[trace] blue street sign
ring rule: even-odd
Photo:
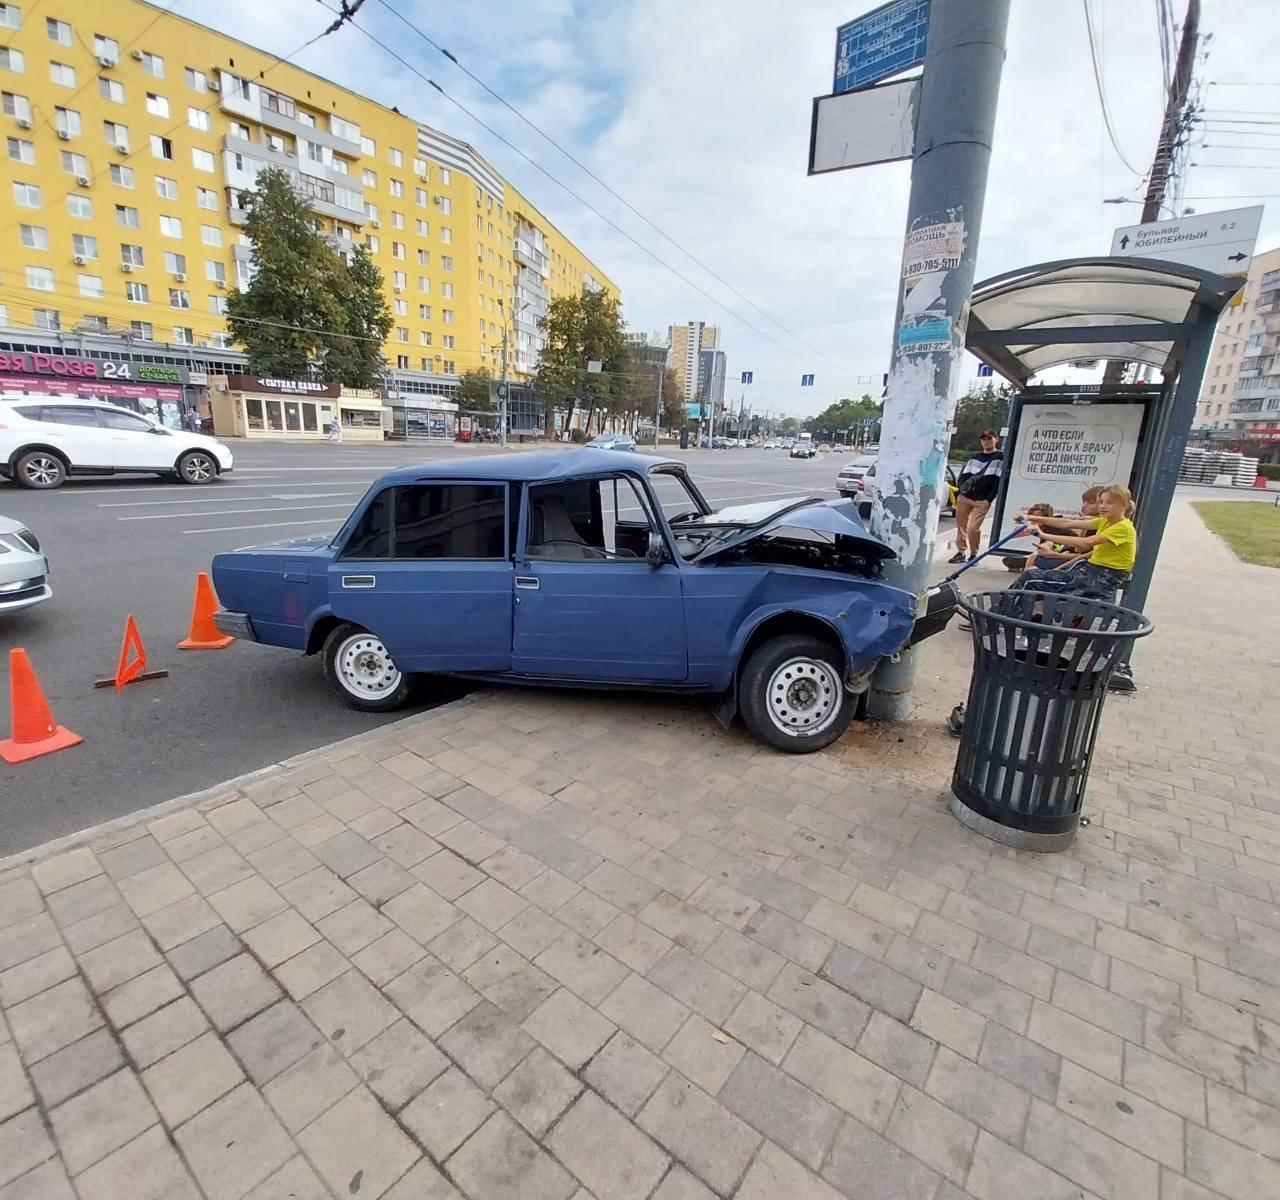
[[[979,365],[977,373],[979,377],[990,377],[994,375],[993,368],[989,365],[984,363]]]
[[[929,17],[929,0],[893,0],[877,9],[839,27],[837,31],[833,93],[839,94],[867,86],[920,64],[924,61]]]
[[[814,386],[815,374],[803,374],[801,378],[801,387]]]
[[[741,383],[745,385],[753,383],[753,371],[743,371],[741,374]]]

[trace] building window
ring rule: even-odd
[[[192,148],[192,159],[194,168],[204,172],[213,173],[215,169],[215,162],[214,155],[209,151],[197,148]]]
[[[443,373],[451,375],[456,374],[456,363],[452,360],[444,360],[443,365]]]
[[[433,336],[431,331],[425,330],[420,331],[420,344],[423,346],[431,346]]]
[[[78,274],[78,285],[80,295],[93,298],[103,298],[105,294],[102,276],[83,274]]]
[[[99,254],[97,238],[90,235],[74,234],[72,238],[74,255],[88,259],[97,259]]]
[[[125,103],[125,90],[122,83],[100,76],[99,81],[100,97],[109,101],[120,104]]]
[[[456,349],[456,339],[454,335],[444,335],[442,338],[442,343],[444,349]]]
[[[325,156],[325,152],[327,148],[318,143],[310,141],[305,142],[307,160],[322,164],[326,161]]]
[[[212,282],[225,285],[226,281],[225,265],[222,261],[206,260],[206,279]]]
[[[395,271],[393,274],[393,286],[397,289],[403,289],[407,283],[407,278],[405,273],[401,271]]]
[[[377,176],[375,171],[365,168],[362,172],[362,185],[368,187],[375,187],[377,184]]]
[[[85,155],[68,151],[61,151],[61,161],[64,172],[79,177],[88,177],[87,159]]]
[[[48,232],[45,227],[24,224],[20,226],[21,243],[25,249],[49,250]]]
[[[50,79],[54,84],[73,88],[77,87],[77,80],[75,68],[69,65],[50,61]]]
[[[454,288],[452,282],[444,282],[441,286],[441,294],[443,298],[453,298],[454,294]]]
[[[208,297],[208,304],[210,312],[217,315],[225,315],[227,312],[228,301],[226,296],[219,294],[210,294]]]
[[[128,127],[120,123],[109,121],[103,121],[104,138],[107,144],[116,148],[122,148],[126,153],[129,149],[130,143]]]
[[[429,236],[429,223],[423,219],[417,219],[415,223],[415,229],[417,234],[421,236]]]
[[[451,185],[451,170],[444,167],[439,167],[439,180],[442,185]]]
[[[430,250],[422,249],[417,250],[417,261],[420,266],[428,266],[430,263]]]
[[[452,211],[450,198],[446,196],[437,196],[436,199],[441,211],[442,215],[450,215]]]
[[[420,275],[417,279],[418,289],[420,293],[429,294],[431,291],[431,283],[429,277]]]
[[[10,160],[24,163],[30,165],[34,164],[36,160],[34,143],[23,139],[8,137],[7,142],[8,156]]]
[[[168,177],[156,176],[155,181],[157,194],[164,199],[173,200],[177,200],[178,196],[178,185],[176,180]]]
[[[452,244],[452,229],[449,227],[441,227],[439,231],[439,235],[442,243],[448,245]]]
[[[405,256],[405,244],[393,241],[391,244],[392,258],[399,260],[404,260]]]
[[[389,160],[392,166],[400,168],[403,164],[403,153],[398,149],[393,147],[389,149]]]
[[[205,93],[208,89],[208,82],[207,77],[204,72],[187,67],[185,70],[185,79],[186,85],[189,89],[199,93]]]
[[[164,256],[165,270],[170,273],[176,275],[186,273],[186,259],[184,254],[173,252],[166,252]]]
[[[116,39],[100,34],[94,34],[93,54],[101,60],[108,60],[113,64],[119,59],[119,46]]]
[[[408,302],[402,299],[397,299],[394,303],[394,311],[396,316],[408,316]]]
[[[360,141],[361,151],[363,155],[372,156],[376,155],[376,142],[371,138],[362,135]]]
[[[165,78],[165,66],[163,57],[143,51],[141,55],[141,64],[144,72],[156,78]]]
[[[365,240],[365,248],[372,253],[378,253],[380,249],[380,241],[377,235],[371,234],[367,234]]]
[[[189,292],[184,289],[177,289],[171,288],[168,293],[170,307],[181,309],[190,309],[191,305]]]
[[[413,158],[413,169],[416,175],[425,179],[428,173],[428,165],[426,161],[420,158]]]
[[[127,281],[125,287],[126,300],[135,303],[149,303],[149,289],[147,284],[133,281]]]
[[[222,231],[220,227],[207,225],[202,225],[201,230],[203,244],[217,247],[221,247],[223,243],[222,238]]]
[[[415,202],[420,206],[426,206],[428,202],[428,194],[426,189],[422,188],[415,188]]]
[[[410,365],[410,360],[408,355],[397,355],[396,360],[396,365],[398,369],[409,369]]]
[[[25,73],[25,61],[22,52],[8,47],[2,47],[0,51],[0,69],[5,69],[15,73]]]
[[[372,222],[377,222],[379,219],[379,210],[377,205],[367,201],[364,206],[366,218]]]
[[[73,193],[66,196],[67,209],[70,216],[85,219],[92,219],[93,211],[91,197]]]
[[[169,102],[166,97],[153,93],[147,92],[145,101],[147,112],[158,117],[166,118],[170,116]]]
[[[20,10],[16,5],[5,3],[0,3],[0,28],[8,28],[16,30],[20,28],[21,22]]]
[[[454,324],[455,316],[454,310],[448,309],[443,309],[441,318],[443,324],[448,325]]]
[[[173,327],[173,343],[181,345],[194,345],[194,337],[193,330],[189,327]]]
[[[127,264],[134,267],[141,267],[145,265],[143,246],[134,244],[121,243],[122,264]]]
[[[171,139],[157,135],[151,135],[150,142],[152,155],[157,158],[168,160],[173,160],[173,145]]]
[[[220,349],[228,349],[232,348],[232,340],[230,335],[224,331],[215,331],[210,334],[210,340],[213,347]]]
[[[60,316],[58,310],[40,309],[32,309],[33,326],[36,330],[49,331],[57,331],[61,329]]]
[[[133,189],[135,185],[135,178],[133,168],[118,164],[112,164],[109,169],[109,175],[112,183],[125,188]]]
[[[53,273],[50,268],[35,266],[26,266],[26,286],[31,289],[50,292],[54,291],[54,280]]]
[[[389,180],[389,190],[393,198],[402,198],[404,195],[404,186],[403,181],[395,179]]]
[[[39,208],[43,207],[41,188],[37,185],[14,181],[13,186],[14,201],[19,207]]]
[[[395,339],[397,342],[406,343],[409,341],[409,332],[407,328],[403,327],[396,327],[395,332]]]
[[[174,238],[180,238],[183,236],[181,218],[165,215],[161,215],[159,219],[160,231],[163,236]]]
[[[392,227],[398,229],[405,229],[405,221],[404,214],[396,211],[392,211],[391,216]]]
[[[31,110],[29,100],[25,96],[5,91],[0,94],[0,107],[6,115],[22,120],[31,120]]]
[[[443,271],[451,272],[454,268],[454,259],[450,256],[442,255],[440,259],[440,266]]]
[[[332,113],[329,118],[329,128],[334,135],[354,143],[359,143],[361,135],[359,126]]]
[[[188,126],[199,131],[207,132],[211,131],[211,119],[208,111],[194,106],[188,106],[187,112]]]
[[[214,190],[201,187],[197,187],[196,192],[197,206],[202,209],[212,211],[219,211],[219,202],[218,193]]]
[[[60,134],[64,133],[70,136],[78,136],[82,133],[81,115],[79,111],[63,107],[55,107],[55,127]]]

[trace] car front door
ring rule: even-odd
[[[153,470],[173,469],[177,456],[173,435],[140,416],[133,413],[104,408],[98,413],[110,440],[113,467],[118,471],[134,469]]]
[[[451,482],[397,484],[373,495],[347,531],[342,548],[329,568],[329,595],[333,614],[368,630],[382,641],[399,669],[410,672],[507,671],[511,664],[512,570],[508,488],[505,483]]]
[[[680,568],[672,562],[668,546],[663,562],[651,564],[640,550],[651,531],[666,539],[654,520],[647,496],[630,477],[623,475],[596,480],[577,480],[528,487],[521,522],[521,543],[515,563],[512,670],[525,675],[589,681],[628,683],[677,683],[688,678],[688,653]]]

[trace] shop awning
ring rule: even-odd
[[[968,349],[1001,376],[1021,387],[1042,370],[1073,361],[1098,359],[1142,362],[1172,375],[1180,362],[1197,319],[1205,310],[1217,314],[1243,284],[1241,280],[1166,261],[1118,257],[1068,259],[1029,266],[978,283],[972,297],[967,339]]]

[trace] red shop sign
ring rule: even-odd
[[[42,353],[2,353],[0,357],[0,372],[61,376],[83,378],[99,378],[100,374],[97,361],[76,358],[65,358]]]
[[[0,383],[0,391],[12,392],[20,388],[25,394],[57,395],[66,394],[88,399],[151,399],[157,401],[182,401],[182,388],[74,378],[27,377]]]

